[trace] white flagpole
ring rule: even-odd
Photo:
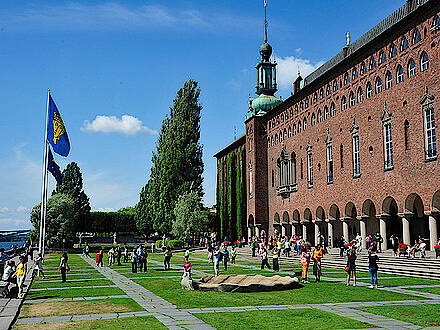
[[[43,241],[42,248],[42,257],[44,261],[45,251],[46,232],[46,223],[47,205],[47,195],[48,177],[48,172],[46,169],[46,185],[45,192],[44,211],[44,217],[43,228],[42,243]]]
[[[48,128],[49,106],[50,90],[48,90],[47,103],[46,121],[45,134],[44,147],[45,145],[44,162],[43,166],[42,185],[41,211],[40,220],[40,226],[39,249],[39,253],[43,253],[44,248],[44,244],[43,231],[46,213],[46,208],[47,180],[47,176],[48,154]]]

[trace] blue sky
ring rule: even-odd
[[[219,1],[127,1],[2,1],[0,5],[0,102],[2,118],[0,125],[0,229],[30,228],[29,211],[41,198],[41,172],[47,89],[51,89],[67,129],[72,147],[70,155],[66,159],[55,154],[55,160],[63,168],[71,161],[77,162],[82,170],[85,191],[91,199],[92,210],[114,210],[137,203],[140,189],[148,179],[152,155],[163,118],[168,111],[176,92],[188,78],[192,78],[200,82],[202,106],[201,142],[204,146],[204,171],[205,205],[215,204],[216,164],[213,154],[234,140],[234,126],[237,137],[244,133],[244,116],[247,110],[249,93],[253,95],[256,75],[254,70],[263,36],[263,0]],[[304,76],[340,51],[344,45],[346,32],[355,40],[403,4],[404,0],[371,1],[315,0],[303,1],[269,0],[269,39],[278,62],[279,96],[288,97],[299,65]],[[50,177],[50,189],[54,188],[54,179]]]

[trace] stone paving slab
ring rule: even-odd
[[[106,285],[102,286],[86,286],[60,287],[39,288],[37,288],[28,290],[31,292],[38,292],[56,290],[61,290],[80,289],[86,289],[105,288],[116,287],[116,285]]]
[[[103,280],[106,278],[104,277],[100,277],[96,278],[90,278],[72,279],[67,279],[66,282],[81,282],[88,281]],[[34,282],[36,283],[60,283],[60,279],[56,279],[58,280],[40,280]]]

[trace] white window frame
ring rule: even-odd
[[[327,106],[325,106],[324,109],[324,120],[327,120],[329,117],[329,110]]]
[[[423,109],[424,120],[425,142],[425,159],[429,160],[437,158],[436,137],[435,126],[435,122],[434,107],[432,103],[424,106]]]
[[[385,77],[385,85],[386,89],[388,89],[392,88],[393,84],[392,73],[388,71]]]
[[[384,166],[385,170],[388,170],[393,168],[393,152],[392,135],[392,131],[391,120],[388,120],[383,123],[383,130],[384,152]]]
[[[360,175],[360,161],[359,142],[359,135],[358,133],[354,133],[352,136],[352,140],[353,160],[353,177],[359,177]]]
[[[423,72],[429,69],[429,57],[426,52],[423,52],[420,60],[421,70]],[[427,61],[424,61],[424,55],[426,55]]]
[[[376,79],[375,85],[375,89],[376,93],[377,94],[381,93],[383,90],[383,83],[381,78],[377,78],[379,79]],[[380,81],[380,85],[378,84]]]
[[[317,119],[318,123],[322,122],[322,113],[320,109],[319,108],[318,113]]]
[[[336,115],[336,107],[334,103],[331,103],[330,110],[330,116],[332,117]]]
[[[367,98],[371,98],[373,94],[373,88],[371,84],[372,83],[367,83],[366,90],[366,96]]]
[[[402,66],[398,66],[397,70],[396,71],[396,75],[397,83],[405,82],[404,81],[404,71]]]
[[[364,99],[363,93],[363,89],[361,88],[359,88],[357,92],[357,101],[358,103],[362,103]]]
[[[333,165],[332,148],[332,144],[328,144],[327,147],[327,182],[328,184],[333,183],[334,179],[334,169]]]
[[[308,177],[308,185],[309,187],[313,187],[313,159],[312,152],[310,149],[307,154]]]
[[[356,98],[354,92],[351,92],[349,95],[349,107],[351,107],[355,105],[356,103]]]
[[[414,60],[412,59],[411,58],[408,64],[408,77],[410,78],[414,76],[415,74],[416,76],[416,64]],[[413,63],[413,67],[412,65]]]
[[[341,108],[344,112],[344,110],[347,110],[347,100],[345,96],[343,98],[342,97]]]

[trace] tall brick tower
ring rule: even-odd
[[[276,77],[276,62],[271,60],[272,48],[268,42],[267,33],[267,3],[265,2],[264,42],[259,49],[261,60],[256,66],[257,72],[257,81],[256,90],[257,98],[249,100],[249,109],[246,118],[246,156],[247,162],[246,166],[247,170],[247,210],[248,232],[257,234],[267,236],[269,223],[268,202],[268,186],[269,188],[267,165],[267,139],[266,122],[262,117],[269,111],[283,102],[274,96],[277,90]]]

